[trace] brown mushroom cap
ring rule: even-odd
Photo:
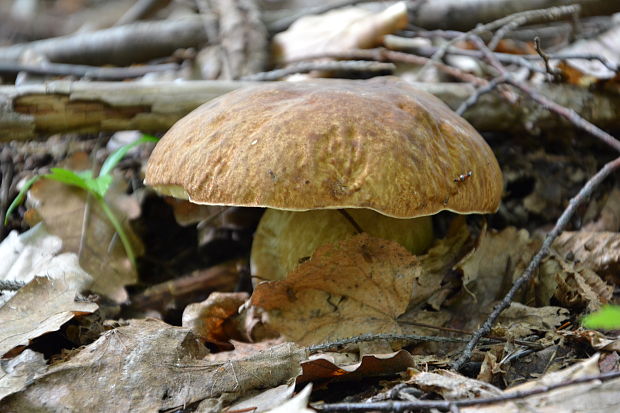
[[[475,129],[438,99],[395,78],[377,78],[366,81],[348,80],[323,80],[293,83],[274,83],[240,89],[206,103],[175,124],[157,145],[147,165],[145,182],[162,192],[201,204],[264,207],[299,211],[315,209],[368,208],[392,217],[407,218],[434,214],[442,210],[464,213],[489,213],[498,208],[502,191],[502,175],[492,151]]]

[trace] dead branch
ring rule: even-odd
[[[208,40],[204,28],[202,20],[198,17],[189,17],[184,19],[156,22],[144,22],[97,31],[90,33],[82,33],[16,45],[0,48],[0,62],[17,62],[26,50],[31,50],[36,53],[44,56],[51,61],[56,62],[93,65],[97,66],[106,64],[127,65],[169,55],[179,48],[197,47],[206,44]]]
[[[429,29],[438,28],[460,30],[470,30],[480,23],[484,23],[499,19],[510,14],[531,10],[563,6],[569,2],[561,0],[535,0],[518,2],[511,0],[437,0],[420,2],[418,6],[414,6],[414,11],[411,24]],[[610,15],[620,10],[620,3],[606,0],[574,0],[569,3],[581,6],[581,16]]]
[[[204,102],[243,86],[257,84],[252,82],[226,81],[162,82],[152,84],[117,82],[56,81],[41,85],[0,87],[0,142],[15,139],[30,139],[38,136],[71,131],[84,133],[109,132],[135,129],[153,132],[164,132],[179,119]],[[556,115],[539,109],[537,104],[528,100],[512,105],[494,92],[481,97],[477,104],[465,112],[464,116],[480,131],[501,131],[518,133],[527,130],[545,130],[563,127],[568,124]],[[538,93],[573,111],[588,121],[606,129],[620,129],[620,96],[599,91],[592,91],[568,85],[540,85]],[[472,85],[459,83],[442,83],[432,84],[416,83],[416,87],[436,95],[454,109],[476,92]]]

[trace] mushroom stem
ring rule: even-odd
[[[350,223],[355,229],[358,235],[359,234],[360,234],[364,232],[364,231],[361,227],[349,213],[344,209],[338,209],[338,212]]]

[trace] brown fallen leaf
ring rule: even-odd
[[[329,53],[340,53],[359,48],[370,48],[380,45],[385,34],[393,33],[404,28],[408,21],[406,6],[404,2],[399,2],[380,12],[375,12],[359,7],[350,7],[337,9],[321,15],[306,16],[299,19],[287,30],[276,35],[273,42],[276,61],[283,63],[302,58],[311,55],[319,55]]]
[[[411,377],[408,382],[418,387],[425,392],[438,394],[446,399],[453,399],[483,397],[490,397],[496,395],[501,394],[501,390],[487,383],[460,375],[451,371],[445,370],[437,370],[433,372],[419,372]]]
[[[602,305],[608,303],[613,293],[613,287],[600,278],[593,270],[566,261],[556,254],[552,253],[541,263],[538,279],[539,284],[535,291],[537,302],[547,306],[553,297],[562,306],[579,311],[586,310],[590,312],[598,310]]]
[[[196,303],[190,304],[184,309],[182,319],[182,326],[191,329],[194,334],[204,341],[227,345],[232,349],[232,345],[228,344],[230,339],[241,339],[241,332],[237,331],[236,326],[232,320],[238,313],[239,308],[248,298],[248,293],[228,293],[212,292],[206,300],[200,303]]]
[[[427,298],[440,287],[441,279],[424,272],[417,259],[396,242],[371,237],[366,234],[360,234],[335,244],[322,246],[317,249],[311,259],[301,264],[287,276],[285,280],[258,284],[250,303],[266,311],[266,323],[294,342],[304,345],[314,344],[367,333],[398,333],[402,331],[395,319],[406,310],[412,296]]]
[[[303,373],[296,380],[297,384],[327,380],[331,383],[345,381],[356,381],[366,378],[398,373],[416,365],[415,360],[410,353],[404,350],[388,354],[369,354],[363,355],[358,363],[343,365],[334,364],[330,359],[319,357],[301,363]]]
[[[137,282],[137,274],[127,258],[125,251],[114,229],[103,212],[94,199],[88,200],[87,194],[84,190],[55,181],[43,179],[34,184],[28,194],[28,201],[35,212],[27,215],[27,219],[30,225],[44,221],[49,232],[63,239],[63,251],[79,254],[80,264],[94,279],[92,291],[106,296],[118,302],[123,302],[128,298],[124,286]],[[119,203],[137,203],[132,198],[122,193],[122,189],[118,184],[111,187],[106,198],[110,205],[115,211],[119,220],[123,221],[124,217],[114,206]],[[68,168],[74,170],[83,170],[88,164],[84,154],[78,153],[68,160]],[[129,227],[125,225],[125,231],[133,242],[136,254],[140,256],[142,249],[140,243]],[[84,217],[85,207],[90,209],[89,220],[84,228]]]
[[[94,303],[76,300],[79,288],[73,284],[71,280],[36,277],[25,286],[20,289],[11,299],[0,308],[0,358],[16,348],[27,346],[29,341],[46,333],[57,330],[65,323],[77,315],[91,313],[99,307]],[[67,274],[67,278],[71,279],[71,274]]]
[[[206,353],[206,349],[189,329],[170,326],[158,320],[148,319],[144,320],[130,320],[127,325],[106,332],[98,340],[76,352],[69,360],[49,367],[45,373],[37,375],[25,389],[7,396],[0,402],[4,411],[154,411],[174,409],[203,401],[214,403],[221,396],[228,400],[234,400],[253,390],[275,387],[292,379],[300,373],[299,363],[306,358],[306,351],[289,343],[273,347],[267,351],[240,360],[215,362],[202,360]]]
[[[42,353],[35,352],[27,348],[17,356],[9,360],[2,360],[2,364],[0,368],[0,400],[10,394],[21,390],[26,387],[29,382],[37,375],[41,374],[47,369],[47,363]]]
[[[572,261],[578,262],[583,266],[590,269],[599,274],[614,277],[620,269],[620,233],[616,232],[601,232],[579,231],[577,232],[565,231],[558,236],[553,245],[554,247],[562,257],[570,257]]]

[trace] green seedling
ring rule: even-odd
[[[606,305],[599,310],[586,316],[582,321],[582,325],[587,328],[610,330],[620,329],[620,306],[610,305]]]
[[[148,135],[143,135],[143,137],[114,151],[105,161],[102,166],[97,177],[93,177],[93,170],[78,171],[74,171],[62,168],[51,168],[51,172],[47,174],[34,176],[27,181],[7,210],[5,221],[5,226],[9,216],[17,206],[22,203],[28,190],[39,178],[50,179],[81,188],[91,194],[97,201],[120,238],[127,255],[134,268],[136,267],[135,255],[133,248],[120,222],[105,200],[105,196],[110,187],[113,179],[111,173],[114,168],[123,158],[129,150],[145,142],[155,142],[159,139]]]

